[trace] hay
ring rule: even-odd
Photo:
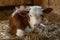
[[[29,33],[25,33],[25,37],[24,35],[22,38],[20,38],[15,35],[14,36],[9,34],[8,35],[9,24],[9,20],[2,20],[4,21],[0,20],[0,40],[60,40],[60,16],[55,14],[48,14],[47,16],[45,15],[42,21],[43,24],[47,26],[48,27],[42,27],[41,25],[40,32],[41,33],[38,33],[34,31]],[[53,20],[52,21],[52,19],[53,19]]]

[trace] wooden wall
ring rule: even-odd
[[[0,0],[0,6],[7,6],[16,5],[27,4],[31,4],[31,0]]]
[[[32,0],[0,0],[0,20],[2,15],[4,17],[6,14],[8,15],[11,14],[14,11],[11,9],[14,8],[16,5],[21,5],[21,4],[34,4],[34,5],[39,5],[42,6],[44,8],[50,7],[53,8],[53,12],[60,15],[60,0],[33,0],[33,3],[32,3]],[[1,11],[1,9],[4,9],[4,6],[6,10]],[[13,8],[13,5],[15,5]],[[9,7],[12,6],[12,8]],[[7,7],[5,7],[6,5]],[[5,12],[5,11],[7,11]],[[5,18],[6,18],[7,16]],[[2,8],[1,8],[2,7]],[[9,8],[10,8],[10,9]],[[12,11],[11,11],[12,10]]]
[[[0,0],[0,6],[8,6],[15,5],[28,4],[40,5],[41,6],[44,8],[50,7],[54,9],[53,12],[59,14],[60,14],[60,0],[4,0]],[[33,3],[31,2],[33,1]]]

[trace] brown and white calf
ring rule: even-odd
[[[43,9],[39,6],[31,6],[27,8],[30,10],[26,10],[28,9],[23,6],[21,7],[16,9],[16,12],[15,10],[10,18],[10,27],[9,32],[10,34],[20,36],[20,37],[24,35],[25,31],[25,30],[28,31],[28,30],[25,29],[28,27],[32,29],[35,29],[40,27],[42,17],[41,16],[48,13],[52,11],[52,8],[49,8]]]

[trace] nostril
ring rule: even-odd
[[[37,25],[40,26],[40,24]]]
[[[33,26],[38,27],[40,26],[40,24],[36,24]]]

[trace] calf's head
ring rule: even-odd
[[[42,17],[41,18],[42,15],[50,13],[52,10],[52,8],[49,8],[43,9],[39,6],[32,6],[31,8],[30,6],[29,14],[30,22],[29,20],[30,25],[32,28],[36,28],[40,27],[40,25]]]

